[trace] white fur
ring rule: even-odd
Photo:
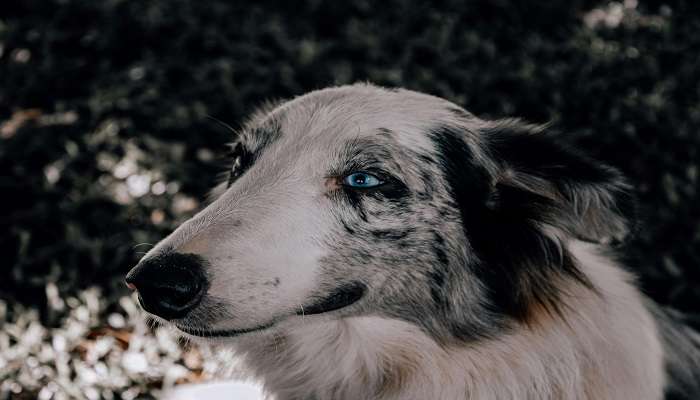
[[[644,306],[642,298],[630,282],[630,276],[608,260],[596,254],[596,247],[574,242],[570,247],[585,273],[599,290],[601,296],[597,297],[584,288],[572,287],[566,300],[566,320],[548,317],[529,327],[524,326],[498,338],[457,346],[453,345],[441,346],[415,326],[406,322],[370,316],[347,318],[339,320],[313,320],[290,329],[281,341],[244,340],[235,345],[253,372],[278,399],[445,399],[505,400],[509,399],[646,400],[661,399],[663,388],[662,351],[653,319]],[[386,382],[397,375],[405,379],[399,382]],[[394,388],[375,398],[387,385]],[[268,352],[271,347],[277,352],[273,357]]]

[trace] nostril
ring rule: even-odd
[[[204,293],[203,286],[194,280],[189,282],[170,285],[159,285],[147,286],[139,290],[141,298],[142,304],[146,310],[167,319],[181,318],[198,305],[202,298]]]
[[[195,300],[201,290],[201,286],[194,280],[189,282],[182,282],[178,284],[170,285],[156,285],[149,289],[151,292],[161,300],[169,304],[174,307],[183,307]]]

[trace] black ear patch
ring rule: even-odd
[[[496,311],[526,322],[536,309],[559,313],[564,283],[574,281],[591,288],[591,284],[578,268],[559,236],[569,236],[604,242],[608,236],[621,237],[626,231],[624,212],[628,203],[627,187],[615,170],[598,164],[558,144],[552,137],[529,130],[511,121],[480,132],[481,139],[487,143],[483,156],[477,159],[465,140],[468,133],[458,127],[439,126],[431,132],[439,157],[439,162],[455,206],[459,209],[465,235],[477,261],[470,267],[482,281],[489,292],[489,303]],[[493,164],[485,165],[483,159],[491,159]]]
[[[498,184],[510,186],[544,198],[550,203],[543,216],[543,222],[553,226],[579,239],[601,243],[608,243],[623,240],[629,232],[629,222],[634,219],[634,201],[629,185],[618,171],[571,148],[551,133],[513,120],[508,120],[483,130],[482,137],[487,140],[490,157],[500,166],[500,174],[497,178]]]

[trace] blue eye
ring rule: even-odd
[[[343,185],[355,188],[374,188],[384,183],[377,177],[368,173],[362,172],[358,172],[348,175],[343,178]]]

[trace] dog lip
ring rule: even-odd
[[[194,329],[174,324],[177,329],[190,335],[195,336],[208,338],[219,337],[232,337],[239,336],[245,334],[264,330],[270,328],[277,322],[275,321],[266,324],[251,328],[240,329],[218,330]]]
[[[296,314],[298,315],[309,315],[325,313],[346,307],[360,300],[363,296],[366,290],[365,285],[358,282],[346,284],[337,288],[328,296],[315,303],[303,307],[301,311]]]

